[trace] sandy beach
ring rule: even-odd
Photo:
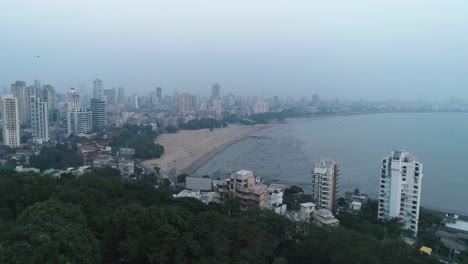
[[[142,162],[145,167],[152,169],[157,166],[161,168],[161,175],[172,178],[182,173],[191,174],[217,154],[233,144],[240,141],[254,132],[273,126],[271,125],[257,125],[253,126],[235,125],[230,125],[225,128],[215,129],[211,132],[209,129],[197,130],[182,130],[174,134],[162,134],[154,141],[164,146],[165,152],[161,158],[157,159],[146,160]]]

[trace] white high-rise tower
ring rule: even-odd
[[[2,103],[3,125],[3,144],[13,148],[20,147],[20,132],[19,117],[19,113],[18,100],[12,95],[9,94],[2,96]]]
[[[80,95],[77,93],[75,88],[70,88],[68,92],[68,99],[67,108],[67,112],[71,112],[72,111],[76,108],[80,108],[81,106]]]
[[[392,151],[391,155],[383,159],[381,165],[378,219],[383,220],[389,220],[396,217],[401,218],[404,224],[404,228],[409,229],[416,235],[418,231],[419,214],[421,191],[423,172],[423,164],[411,155],[405,151]]]
[[[50,140],[49,133],[49,122],[48,103],[43,101],[41,97],[31,96],[30,99],[30,106],[31,124],[33,140],[40,143],[46,142]]]

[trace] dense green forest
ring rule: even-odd
[[[65,169],[71,167],[78,167],[83,165],[83,158],[79,153],[76,148],[71,147],[67,144],[58,144],[53,147],[43,147],[38,155],[34,155],[30,157],[30,165],[35,168],[38,168],[42,171],[50,168],[59,169]]]
[[[197,119],[191,120],[186,123],[181,123],[179,124],[179,128],[185,130],[193,130],[206,129],[210,129],[226,127],[228,124],[225,122],[219,121],[215,119],[211,118],[207,118],[205,119]]]
[[[153,143],[159,133],[153,130],[151,126],[144,126],[130,125],[126,124],[119,130],[119,135],[111,139],[110,145],[114,147],[126,147],[135,149],[135,157],[142,159],[148,159],[159,158],[164,152],[164,147],[161,145]]]
[[[67,174],[60,178],[46,177],[31,173],[18,173],[2,169],[0,173],[0,263],[257,263],[399,263],[437,263],[433,258],[419,253],[417,249],[411,248],[399,239],[388,239],[383,242],[370,235],[361,234],[347,228],[320,228],[311,224],[294,222],[266,210],[241,210],[235,199],[226,203],[205,205],[194,199],[172,199],[167,185],[158,190],[145,185],[123,181],[116,175],[110,176],[104,171],[92,172],[77,178]]]

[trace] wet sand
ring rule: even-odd
[[[162,157],[157,159],[146,160],[142,162],[144,166],[150,169],[157,167],[161,168],[161,175],[172,178],[183,173],[190,175],[216,155],[224,150],[228,147],[240,141],[257,131],[272,127],[272,125],[257,125],[253,126],[237,125],[230,125],[225,128],[215,129],[211,132],[209,129],[197,130],[182,130],[174,134],[163,134],[158,137],[155,142],[164,146],[165,151]]]

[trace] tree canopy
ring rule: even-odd
[[[320,228],[308,223],[295,222],[267,210],[241,210],[238,200],[229,200],[224,204],[204,204],[192,198],[173,199],[167,185],[158,190],[143,184],[126,181],[119,177],[104,175],[112,172],[103,170],[85,174],[79,177],[66,177],[56,178],[30,173],[19,173],[0,169],[0,262],[5,263],[259,263],[386,263],[437,263],[435,259],[422,254],[395,238],[381,242],[379,233],[369,232],[358,232],[345,227],[331,228]]]

